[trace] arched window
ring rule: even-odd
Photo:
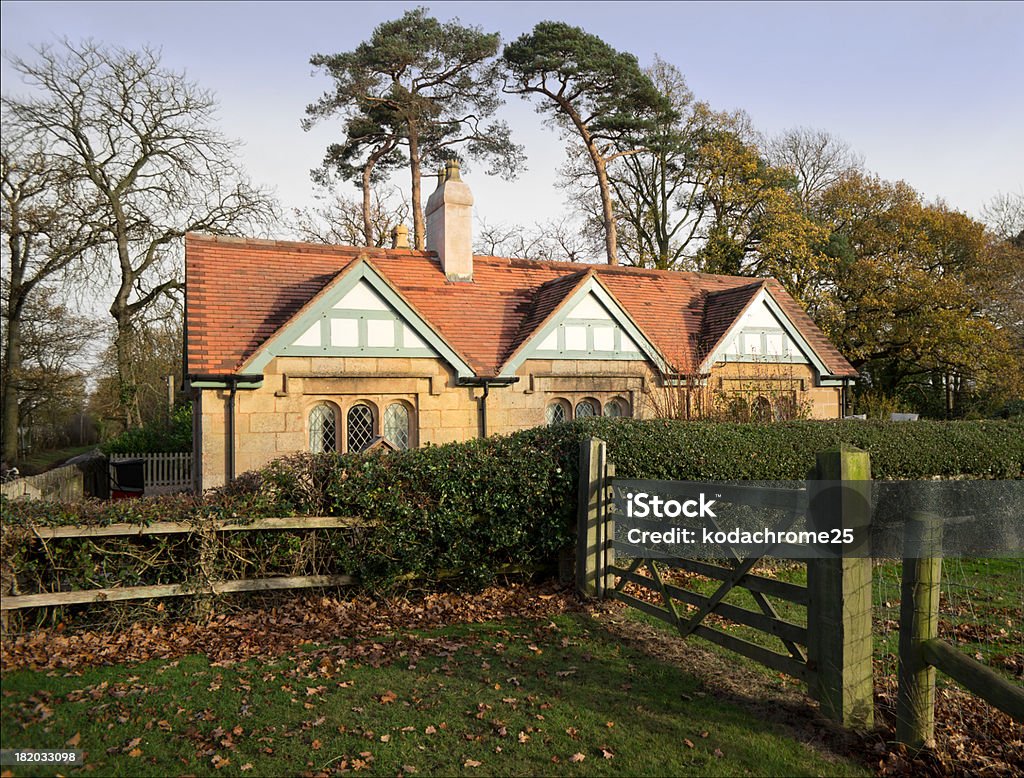
[[[395,402],[387,406],[384,413],[383,437],[398,449],[405,450],[410,447],[410,414],[408,409],[403,403]]]
[[[603,416],[610,418],[616,418],[628,416],[625,403],[624,401],[618,398],[614,398],[605,403],[603,410]]]
[[[770,400],[763,396],[759,396],[752,402],[751,414],[752,420],[756,422],[769,422],[772,418],[772,409]]]
[[[598,404],[592,400],[586,399],[577,403],[575,410],[575,418],[578,419],[590,417],[594,417],[599,415]]]
[[[774,417],[776,421],[788,421],[796,418],[797,414],[795,397],[788,395],[782,395],[776,399],[774,411]]]
[[[346,419],[347,424],[346,443],[346,450],[350,453],[356,453],[364,450],[374,438],[374,417],[372,409],[367,404],[358,404],[351,407],[348,411]]]
[[[546,419],[548,425],[558,424],[567,421],[568,416],[567,411],[567,404],[560,400],[556,400],[549,404],[546,409]]]
[[[728,400],[726,411],[728,420],[738,422],[745,422],[750,420],[750,409],[746,400],[741,397],[733,397]]]
[[[320,403],[312,408],[309,415],[309,450],[314,453],[333,452],[337,450],[337,422],[334,407],[328,403]]]

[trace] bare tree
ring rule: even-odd
[[[591,234],[582,229],[576,220],[568,216],[561,216],[526,228],[520,225],[503,223],[489,224],[481,218],[475,231],[474,253],[482,255],[548,261],[578,262],[591,260],[603,250],[603,235]]]
[[[359,203],[341,193],[333,184],[320,186],[315,196],[321,204],[313,208],[293,209],[290,227],[300,240],[331,245],[364,245],[382,247],[386,245],[393,228],[407,219],[409,211],[408,204],[395,189],[386,189],[379,183],[370,188],[369,212],[366,201]],[[365,243],[368,234],[373,236],[373,242]],[[367,216],[369,220],[369,227],[367,232]]]
[[[148,48],[134,51],[87,41],[77,45],[65,40],[60,45],[38,47],[35,61],[13,58],[12,65],[34,91],[28,97],[4,97],[4,107],[17,119],[46,137],[48,154],[73,173],[86,192],[100,200],[103,209],[90,228],[105,244],[97,259],[113,258],[115,292],[109,311],[115,321],[119,395],[126,427],[139,424],[137,389],[131,379],[131,338],[134,323],[150,305],[181,290],[180,265],[181,238],[190,231],[221,233],[252,230],[254,223],[271,218],[275,208],[267,193],[253,187],[233,159],[237,144],[214,127],[216,100],[181,73],[162,67],[159,52]]]
[[[796,179],[796,194],[805,210],[828,188],[849,173],[864,170],[864,160],[862,156],[854,153],[846,142],[824,130],[798,127],[786,131],[767,142],[765,151],[768,161],[774,166],[788,170]]]
[[[1024,248],[1024,189],[1016,192],[997,194],[982,210],[982,220],[993,234],[999,239],[1013,243],[1019,247]]]
[[[16,458],[18,433],[25,401],[23,394],[30,389],[26,384],[23,326],[36,296],[43,291],[43,285],[64,273],[96,239],[89,234],[88,225],[96,210],[96,205],[83,195],[68,167],[48,157],[40,142],[15,121],[5,121],[0,162],[2,182],[3,284],[2,312],[4,324],[2,372],[3,414],[3,458],[10,462]],[[60,346],[62,335],[53,338],[55,348]]]

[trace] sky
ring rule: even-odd
[[[310,55],[353,50],[377,25],[421,4],[442,21],[455,17],[512,41],[545,19],[570,22],[650,64],[656,54],[680,68],[696,97],[718,110],[746,109],[756,129],[769,136],[796,126],[827,130],[864,157],[866,168],[888,180],[905,180],[930,200],[942,197],[950,206],[976,216],[995,194],[1024,191],[1024,60],[1020,48],[1024,3],[642,3],[590,2],[568,3],[238,2],[114,3],[1,2],[0,11],[1,74],[4,94],[24,93],[8,57],[32,58],[32,46],[66,37],[74,41],[89,38],[124,47],[159,46],[166,65],[184,72],[219,98],[221,129],[242,142],[241,161],[253,180],[274,190],[285,209],[313,203],[309,171],[321,161],[326,145],[339,137],[338,124],[324,123],[308,133],[299,127],[306,107],[328,88],[328,78],[309,66]],[[565,145],[525,101],[512,95],[501,112],[529,157],[516,182],[499,181],[474,170],[466,177],[475,195],[477,216],[490,224],[542,222],[566,210],[563,191],[554,186]]]

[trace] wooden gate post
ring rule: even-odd
[[[814,671],[812,691],[826,715],[845,726],[866,730],[873,726],[872,625],[872,559],[842,556],[808,560],[808,660]],[[809,485],[810,509],[814,514],[816,528],[854,528],[859,534],[871,523],[870,460],[867,452],[849,447],[818,453],[815,474],[816,480],[831,482],[816,489],[813,480]]]
[[[607,447],[604,441],[594,438],[581,441],[580,453],[576,556],[576,587],[579,593],[586,597],[599,597],[604,593],[606,578],[604,549],[606,534],[605,520],[607,516]]]
[[[896,711],[896,736],[899,741],[916,750],[934,742],[935,668],[929,664],[924,655],[924,643],[937,636],[940,591],[942,526],[936,519],[925,514],[914,513],[906,523],[902,571],[899,640],[898,687]]]

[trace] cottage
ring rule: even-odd
[[[396,449],[463,440],[589,416],[702,415],[712,402],[731,402],[754,416],[787,417],[801,409],[813,418],[841,417],[845,388],[856,372],[777,281],[599,265],[530,261],[471,254],[472,197],[456,166],[450,164],[426,206],[427,251],[410,250],[404,229],[396,230],[393,249],[374,249],[195,235],[186,236],[186,319],[185,380],[194,402],[196,486],[214,487],[275,458],[300,451],[362,451],[380,438]]]

